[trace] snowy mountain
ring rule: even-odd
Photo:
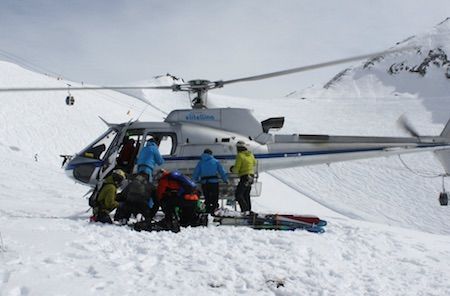
[[[262,176],[263,196],[254,199],[255,211],[316,214],[328,221],[327,232],[321,235],[299,231],[291,232],[257,231],[233,227],[184,229],[179,233],[138,233],[123,227],[88,223],[87,203],[83,196],[88,189],[71,181],[61,171],[59,154],[69,154],[79,151],[107,128],[98,116],[110,122],[123,122],[138,118],[142,120],[160,120],[172,109],[189,107],[188,98],[183,94],[150,90],[126,94],[111,91],[71,92],[75,97],[75,106],[66,106],[64,92],[32,93],[0,93],[1,106],[0,149],[3,168],[0,172],[0,295],[182,295],[450,295],[450,284],[445,275],[450,273],[450,213],[448,208],[440,207],[437,200],[442,180],[434,177],[443,171],[431,153],[352,162],[276,171]],[[445,21],[427,34],[410,38],[397,46],[412,45],[417,49],[365,62],[346,71],[322,89],[309,89],[292,97],[258,101],[244,98],[233,98],[210,94],[210,102],[215,106],[251,107],[260,120],[275,116],[286,116],[284,133],[375,135],[406,135],[395,123],[400,114],[406,114],[420,134],[439,134],[450,115],[448,100],[449,84],[446,53],[450,52],[449,21]],[[63,86],[76,84],[53,77],[30,72],[10,63],[0,62],[0,87],[29,86]],[[147,81],[156,85],[173,83],[173,77],[164,76]],[[131,96],[150,101],[149,107]]]
[[[446,123],[449,117],[446,109],[441,107],[449,98],[450,78],[448,54],[450,53],[450,19],[448,18],[426,33],[410,37],[396,44],[393,48],[412,48],[405,52],[378,57],[365,61],[361,65],[343,70],[322,87],[324,89],[317,89],[309,94],[302,93],[303,96],[345,98],[363,98],[386,99],[401,98],[406,99],[419,99],[431,114],[433,123]]]
[[[405,114],[420,135],[438,135],[450,117],[450,81],[448,77],[448,64],[447,55],[450,51],[450,20],[447,19],[425,34],[414,36],[398,43],[394,48],[401,47],[414,48],[407,51],[374,58],[342,71],[320,89],[309,89],[284,99],[287,111],[290,102],[295,102],[299,107],[296,118],[291,119],[291,126],[296,126],[306,133],[315,133],[400,136],[407,136],[404,130],[398,127],[397,119]],[[444,172],[431,153],[411,156],[393,157],[386,159],[371,160],[302,169],[295,169],[277,173],[276,176],[317,201],[349,217],[422,230],[435,233],[449,233],[449,212],[436,206],[436,198],[442,186],[440,178],[433,177]],[[316,120],[318,113],[321,119]]]

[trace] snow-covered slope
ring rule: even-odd
[[[58,168],[44,162],[18,158],[2,159],[2,164],[9,169],[0,171],[2,193],[0,197],[0,295],[194,295],[432,295],[449,295],[450,287],[446,275],[450,273],[450,237],[342,218],[329,212],[316,212],[329,221],[326,234],[318,235],[302,231],[292,232],[260,231],[230,227],[185,229],[178,233],[139,233],[123,227],[88,223],[87,202],[80,197],[84,190],[73,185]],[[265,175],[264,182],[276,186],[276,190],[266,189],[269,194],[256,201],[259,210],[263,204],[269,210],[315,209],[316,205],[305,201],[292,190]],[[289,194],[286,201],[274,200],[273,195],[279,192]],[[11,175],[10,171],[22,173],[18,176]]]
[[[0,153],[3,166],[0,175],[0,295],[122,295],[127,294],[182,295],[450,295],[450,284],[444,275],[450,274],[450,212],[436,202],[441,180],[417,176],[406,169],[398,158],[378,159],[277,171],[263,175],[263,196],[254,199],[255,211],[279,211],[317,214],[329,221],[326,234],[316,235],[305,232],[254,231],[240,228],[208,228],[184,229],[179,233],[138,233],[125,228],[87,223],[87,202],[81,197],[88,189],[69,181],[60,168],[59,154],[71,154],[81,149],[106,128],[97,115],[111,122],[122,122],[141,116],[141,120],[161,120],[171,109],[188,107],[188,100],[184,95],[150,90],[132,94],[151,101],[149,106],[118,92],[74,93],[76,101],[74,106],[65,105],[65,93],[0,93],[1,106]],[[444,67],[430,66],[425,75],[403,72],[392,75],[386,72],[392,64],[406,60],[410,63],[420,63],[420,54],[410,52],[381,59],[369,67],[355,67],[326,89],[305,91],[296,97],[258,101],[242,98],[232,98],[210,94],[210,102],[216,106],[252,107],[260,120],[274,116],[287,116],[282,133],[314,133],[369,135],[405,135],[394,123],[405,112],[421,134],[440,134],[445,119],[439,120],[438,112],[450,114],[445,99],[448,81]],[[68,82],[30,72],[12,64],[0,62],[0,86],[65,86]],[[438,174],[442,170],[431,154],[405,156],[403,160],[415,170],[429,174]],[[427,56],[426,46],[433,48],[442,42],[441,50],[446,51],[447,21],[429,35],[415,38],[423,41],[422,60]],[[171,84],[171,78],[165,76],[149,82],[156,84]],[[433,90],[433,99],[422,95]]]
[[[2,108],[0,110],[0,117],[3,123],[0,127],[0,141],[2,150],[13,151],[25,158],[31,159],[36,155],[46,161],[50,161],[55,164],[59,161],[58,154],[70,154],[79,150],[97,136],[100,130],[105,130],[107,126],[96,116],[100,116],[109,121],[127,121],[137,114],[144,108],[144,104],[136,100],[131,100],[121,94],[110,92],[101,92],[80,93],[71,91],[75,98],[75,103],[72,107],[65,104],[66,92],[52,92],[40,93],[34,92],[12,93],[1,93]],[[0,86],[5,87],[23,86],[32,87],[58,86],[63,87],[73,83],[59,80],[56,78],[32,73],[10,63],[0,62]],[[155,117],[159,113],[153,112]]]
[[[271,116],[286,116],[285,128],[281,132],[288,133],[397,136],[409,136],[397,124],[397,120],[402,114],[406,115],[421,135],[439,135],[444,125],[450,118],[450,80],[448,76],[449,62],[446,55],[450,52],[450,21],[446,20],[427,33],[409,38],[396,46],[401,47],[414,47],[415,49],[361,62],[361,65],[350,68],[338,75],[326,84],[326,88],[304,90],[286,98],[278,99],[276,105],[271,101],[261,100],[255,111],[261,119]],[[344,215],[358,219],[423,230],[434,233],[450,233],[449,209],[438,206],[437,197],[442,187],[440,178],[430,178],[444,172],[431,153],[420,154],[369,160],[286,170],[273,173],[277,178],[320,203]],[[241,106],[252,106],[251,100],[238,99],[229,104]]]

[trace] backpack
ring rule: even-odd
[[[129,202],[142,202],[147,203],[149,200],[151,196],[152,190],[151,184],[144,178],[143,177],[138,175],[137,177],[133,179],[131,183],[127,185],[127,188],[125,189],[126,193],[126,201]]]
[[[178,181],[184,191],[182,192],[185,194],[192,194],[196,188],[197,187],[196,183],[186,176],[182,174],[178,171],[174,171],[170,173],[169,178],[173,180]]]

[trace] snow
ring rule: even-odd
[[[232,227],[204,227],[183,229],[179,234],[136,232],[126,227],[88,223],[87,201],[83,196],[88,189],[69,180],[61,169],[59,154],[71,154],[81,149],[107,128],[98,116],[112,122],[122,122],[135,119],[160,121],[173,108],[185,108],[188,103],[186,95],[150,90],[132,94],[146,98],[152,103],[148,108],[141,102],[117,92],[73,92],[76,101],[74,106],[65,105],[65,92],[33,93],[0,93],[1,102],[0,151],[2,166],[0,173],[0,295],[313,295],[450,295],[450,283],[446,277],[450,272],[450,213],[448,207],[440,207],[437,199],[441,186],[440,178],[425,178],[412,173],[395,157],[275,171],[262,175],[263,195],[253,199],[255,211],[306,214],[315,214],[329,222],[325,233],[262,231]],[[450,111],[447,103],[448,81],[441,75],[445,69],[436,68],[423,77],[408,73],[391,76],[383,69],[393,61],[385,61],[368,69],[354,68],[328,90],[308,89],[294,97],[265,100],[234,98],[210,94],[210,101],[214,106],[252,107],[258,119],[276,116],[286,116],[285,126],[280,132],[397,136],[406,135],[396,124],[397,117],[405,113],[421,134],[437,135],[441,132]],[[9,63],[0,62],[0,86],[64,86],[69,82],[27,71]],[[442,173],[442,169],[430,152],[401,158],[415,171],[431,175]],[[423,36],[414,41],[427,40],[424,44],[431,47],[446,40],[440,30],[438,35]],[[171,83],[166,76],[150,83]],[[422,94],[434,90],[432,99]],[[390,57],[397,62],[406,56]]]

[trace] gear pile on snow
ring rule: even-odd
[[[240,213],[228,211],[225,213],[218,213],[213,216],[213,223],[219,225],[244,226],[255,229],[276,230],[289,230],[293,231],[298,229],[305,230],[316,233],[321,233],[326,232],[324,228],[327,224],[327,222],[321,219],[316,216],[306,215],[269,214],[251,213],[247,215],[243,215]]]

